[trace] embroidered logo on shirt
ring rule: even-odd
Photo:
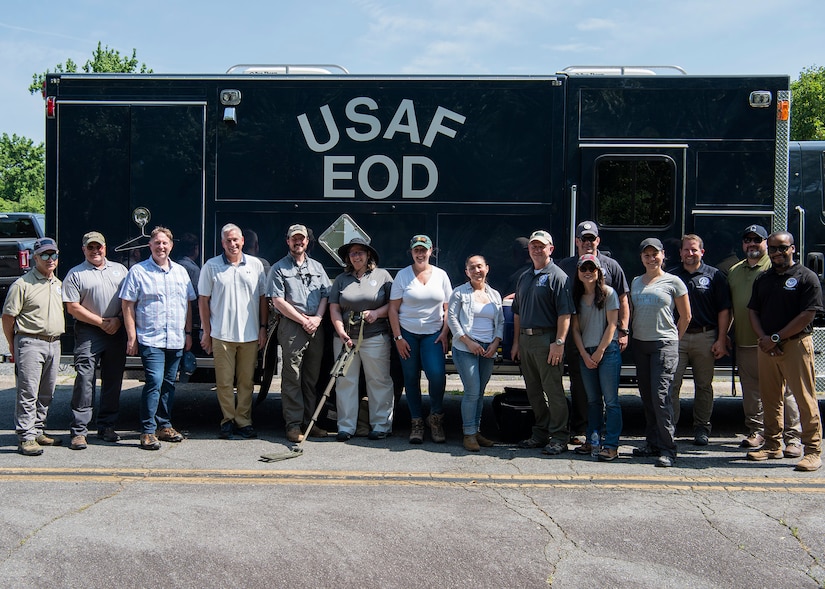
[[[786,281],[784,286],[785,290],[791,291],[796,290],[796,287],[798,283],[797,279],[795,277],[791,277],[786,280]]]

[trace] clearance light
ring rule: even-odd
[[[770,107],[772,100],[772,94],[770,91],[766,91],[754,91],[750,93],[749,99],[749,103],[751,107],[756,108],[766,108]]]
[[[55,118],[56,110],[56,101],[55,97],[47,97],[46,100],[46,112],[47,118],[51,119]]]
[[[777,121],[788,121],[790,116],[790,100],[779,100],[777,103]]]

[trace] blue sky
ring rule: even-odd
[[[25,2],[0,15],[0,53],[2,57],[0,131],[43,141],[43,102],[26,91],[33,73],[48,70],[70,58],[82,66],[99,41],[127,55],[135,47],[138,57],[157,73],[220,73],[237,63],[336,63],[356,74],[548,74],[576,64],[625,65],[677,64],[692,74],[789,74],[793,80],[805,66],[825,65],[822,25],[825,20],[824,0],[801,0],[778,3],[774,0],[585,1],[581,0],[336,0],[215,2],[208,0],[118,2],[110,0],[66,0],[59,2]]]

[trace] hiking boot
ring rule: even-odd
[[[767,449],[763,447],[762,449],[751,451],[747,453],[747,459],[753,461],[765,461],[769,459],[782,459],[784,456],[782,449]]]
[[[582,455],[587,455],[591,454],[592,446],[588,441],[574,448],[574,453]]]
[[[41,446],[58,446],[62,445],[62,438],[53,438],[43,433],[35,438],[35,441]]]
[[[443,425],[444,413],[439,414],[430,414],[427,419],[427,424],[430,428],[432,441],[438,443],[443,443],[446,441],[446,437]]]
[[[562,442],[555,440],[551,440],[542,450],[542,454],[547,455],[560,455],[568,450],[567,444],[563,444]]]
[[[656,467],[667,468],[674,466],[675,459],[671,457],[667,456],[659,456],[655,464]]]
[[[409,440],[409,444],[422,444],[424,435],[424,420],[421,418],[415,418],[411,420],[411,430]]]
[[[98,431],[97,437],[102,440],[109,443],[114,443],[119,442],[121,438],[114,429],[113,427],[106,427]]]
[[[760,448],[764,444],[765,440],[764,436],[758,432],[752,432],[748,437],[743,439],[740,444],[740,447],[747,448]]]
[[[476,435],[476,440],[481,447],[494,447],[494,442],[484,437],[479,431]]]
[[[157,439],[163,441],[175,443],[182,442],[184,438],[181,434],[171,427],[167,427],[165,428],[161,428],[157,433]]]
[[[87,441],[85,435],[76,435],[71,438],[70,449],[75,450],[83,450],[87,448]]]
[[[783,454],[785,458],[798,458],[803,456],[803,448],[801,444],[796,443],[786,444]]]
[[[707,446],[709,443],[709,438],[708,434],[704,431],[700,430],[695,433],[694,438],[693,445],[700,446]]]
[[[612,461],[617,458],[618,454],[618,450],[613,448],[603,447],[598,455],[598,461],[605,461],[607,462]]]
[[[809,472],[818,470],[822,466],[821,456],[818,454],[805,454],[801,460],[795,465],[795,470],[800,471]]]
[[[153,451],[158,450],[162,447],[155,434],[141,434],[140,439],[139,448],[145,450]]]
[[[18,446],[18,450],[22,455],[29,456],[38,456],[43,453],[43,449],[39,443],[35,440],[25,440],[20,442]]]
[[[476,452],[480,451],[480,446],[477,440],[476,435],[464,435],[463,440],[463,445],[466,450],[472,452]]]
[[[328,437],[328,432],[314,424],[309,433],[309,437],[323,438]]]
[[[293,425],[287,428],[286,434],[287,440],[294,443],[298,443],[303,440],[303,436],[300,427],[297,425]]]

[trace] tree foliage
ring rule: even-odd
[[[791,83],[792,100],[791,105],[791,139],[796,141],[813,140],[825,140],[825,67],[815,65],[802,70],[798,79]]]
[[[5,212],[27,211],[44,213],[45,148],[43,143],[36,144],[30,139],[4,133],[0,137],[0,211]]]
[[[107,46],[103,47],[101,42],[98,42],[97,48],[93,51],[91,59],[87,60],[81,70],[86,73],[152,73],[151,69],[144,63],[139,63],[136,54],[136,48],[132,52],[131,57],[122,56],[120,52]],[[33,73],[32,83],[29,87],[30,93],[35,94],[41,92],[46,74],[51,73],[48,69],[45,73]],[[63,64],[57,64],[53,70],[57,73],[74,73],[78,72],[77,64],[70,58]]]

